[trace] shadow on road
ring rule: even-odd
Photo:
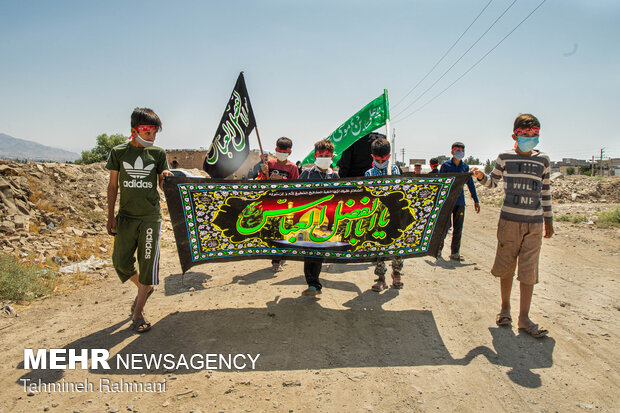
[[[436,259],[438,260],[425,259],[425,261],[428,265],[436,267],[440,267],[444,269],[453,270],[460,268],[476,265],[476,263],[464,263],[459,261],[453,260],[446,260],[442,258]]]
[[[165,296],[169,296],[178,294],[185,293],[191,288],[195,290],[200,290],[205,289],[204,283],[212,278],[210,275],[198,272],[188,272],[184,274],[172,274],[164,279],[164,290]]]
[[[318,301],[308,297],[275,299],[262,308],[237,308],[189,311],[170,314],[154,324],[152,330],[137,337],[109,359],[111,370],[89,370],[95,374],[136,376],[143,373],[164,373],[172,370],[176,374],[193,373],[202,369],[156,366],[143,370],[131,370],[117,364],[117,355],[123,358],[144,354],[156,356],[170,354],[178,361],[182,355],[189,361],[192,355],[221,354],[225,356],[239,354],[261,355],[256,363],[256,370],[262,371],[409,366],[468,365],[477,355],[483,355],[493,364],[509,367],[508,377],[519,386],[533,388],[541,386],[540,376],[530,370],[551,367],[555,340],[548,338],[539,341],[528,336],[516,336],[511,329],[490,328],[495,351],[484,346],[474,348],[462,359],[454,359],[444,344],[431,310],[384,311],[380,305],[398,296],[398,290],[388,290],[380,294],[368,290],[345,304],[350,310],[323,308]],[[111,349],[134,334],[129,328],[128,319],[68,344],[65,349]],[[20,377],[49,383],[58,381],[63,378],[64,370],[32,370]],[[229,370],[224,364],[220,369]],[[23,370],[23,362],[17,367]]]
[[[494,351],[484,346],[478,347],[469,352],[465,359],[472,358],[482,354],[493,364],[512,368],[507,373],[508,377],[515,383],[523,387],[532,388],[539,388],[542,384],[540,375],[532,372],[533,369],[548,368],[553,367],[553,353],[556,341],[550,337],[539,339],[534,338],[527,334],[515,335],[513,328],[501,327],[488,328],[493,338]]]
[[[321,277],[320,281],[323,286],[324,290],[331,289],[352,292],[357,292],[359,295],[361,292],[360,288],[355,283],[347,281],[333,280],[326,279]],[[292,285],[307,286],[306,281],[304,275],[287,279],[273,283],[273,285]]]

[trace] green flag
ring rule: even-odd
[[[372,101],[345,122],[330,135],[326,138],[333,142],[335,147],[334,153],[333,164],[337,163],[343,152],[360,138],[380,127],[386,124],[386,120],[389,119],[389,115],[387,89],[385,89],[383,94]],[[302,160],[302,164],[314,163],[314,150]]]

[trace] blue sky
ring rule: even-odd
[[[427,102],[465,72],[539,4],[540,0],[518,0],[487,34],[439,83],[401,116],[395,116],[433,83],[491,24],[513,1],[494,0],[434,72],[398,106],[393,107],[432,67],[485,6],[489,0],[453,1],[277,1],[185,1],[176,3],[165,1],[4,1],[0,2],[0,133],[74,150],[94,147],[97,134],[129,133],[129,115],[135,106],[151,107],[161,116],[164,128],[156,143],[166,149],[209,147],[238,73],[243,69],[264,147],[271,150],[280,135],[293,138],[293,160],[302,159],[316,141],[328,135],[357,110],[388,88],[398,152],[405,147],[405,159],[448,154],[453,140],[465,141],[467,155],[494,159],[499,151],[511,147],[511,126],[517,113],[531,112],[542,121],[540,148],[556,160],[566,157],[589,158],[605,147],[608,156],[620,157],[619,129],[614,121],[620,115],[620,2],[611,0],[549,0],[476,67],[443,94],[411,117],[403,117]],[[252,134],[251,146],[257,149],[256,136]]]

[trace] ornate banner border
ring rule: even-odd
[[[166,178],[165,189],[183,271],[194,265],[215,260],[232,260],[281,257],[288,259],[320,258],[330,262],[371,261],[376,258],[396,256],[417,256],[434,254],[445,229],[454,204],[469,174],[440,174],[418,175],[405,174],[403,175],[322,181],[310,180],[264,181],[231,181],[200,178]],[[219,198],[224,205],[231,198],[251,199],[269,192],[285,194],[289,191],[303,191],[331,193],[345,192],[350,190],[367,191],[378,194],[401,191],[410,201],[421,202],[420,197],[413,199],[417,195],[434,192],[432,205],[421,205],[422,219],[415,219],[394,243],[387,246],[378,246],[358,251],[336,251],[326,248],[299,248],[292,245],[283,246],[262,245],[258,242],[252,242],[241,248],[236,247],[234,242],[215,245],[213,250],[204,247],[210,236],[222,231],[213,224],[221,208],[216,205],[210,205],[197,212],[194,200],[201,194]],[[409,245],[406,240],[418,240],[417,245]],[[443,233],[438,237],[437,228]]]

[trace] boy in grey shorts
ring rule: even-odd
[[[476,168],[472,168],[472,172],[481,184],[491,188],[496,187],[503,178],[504,196],[497,233],[498,242],[495,260],[491,273],[500,279],[501,301],[501,309],[496,319],[497,325],[510,325],[512,321],[510,313],[510,297],[515,270],[518,261],[517,279],[520,283],[520,309],[518,323],[518,328],[538,339],[548,335],[548,330],[541,328],[530,320],[529,313],[534,286],[538,281],[539,254],[542,243],[544,223],[544,238],[550,238],[553,234],[553,220],[550,183],[550,161],[548,156],[535,148],[539,140],[540,123],[536,117],[530,114],[522,114],[517,117],[514,123],[512,138],[516,143],[514,148],[499,154],[493,171],[488,175]]]

